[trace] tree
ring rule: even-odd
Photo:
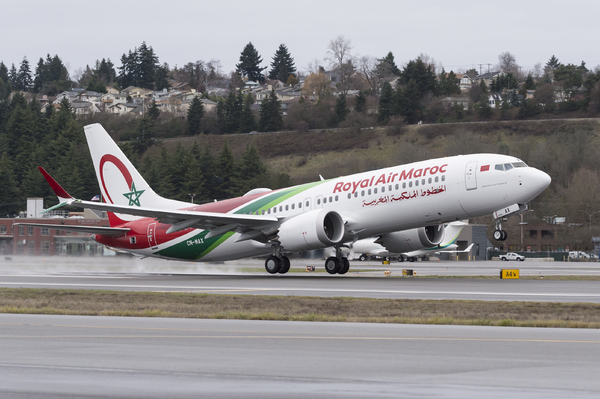
[[[395,63],[393,53],[390,51],[384,58],[378,59],[378,63],[377,67],[381,76],[389,76],[391,75],[396,76],[400,76],[401,72]]]
[[[381,95],[379,99],[378,121],[382,124],[386,125],[389,119],[392,114],[392,110],[394,97],[394,93],[390,83],[386,81],[383,85],[381,91]]]
[[[506,74],[510,72],[517,73],[519,67],[516,62],[516,59],[514,55],[508,52],[504,52],[498,56],[499,64],[497,65],[498,69]]]
[[[283,126],[283,119],[281,109],[281,103],[277,97],[274,89],[272,89],[271,94],[262,102],[259,114],[259,122],[258,127],[260,132],[275,131],[280,130]]]
[[[344,121],[348,113],[346,97],[346,94],[342,93],[341,92],[336,100],[335,108],[335,112],[336,118],[337,123]]]
[[[20,66],[17,78],[18,85],[16,90],[29,91],[32,87],[32,83],[33,81],[30,68],[29,63],[26,57],[24,57],[20,65]]]
[[[252,81],[255,81],[260,83],[264,82],[264,78],[262,71],[267,67],[259,67],[263,60],[259,55],[257,51],[250,41],[244,48],[240,56],[240,63],[235,65],[238,73]]]
[[[330,91],[331,84],[327,78],[324,73],[314,73],[306,77],[302,90],[307,97],[315,97],[319,99],[324,95],[329,93]]]
[[[20,204],[17,200],[17,181],[15,177],[9,155],[5,151],[0,158],[0,184],[2,188],[0,191],[0,215],[3,217],[11,216],[18,212]]]
[[[364,91],[359,91],[358,95],[355,97],[355,101],[354,110],[358,113],[364,113],[366,110],[366,98],[363,92]]]
[[[187,117],[188,124],[187,125],[187,133],[190,137],[201,133],[201,121],[204,114],[204,107],[202,102],[198,96],[194,96],[191,102],[190,106],[188,110]]]
[[[557,69],[561,64],[558,59],[553,54],[552,56],[546,64],[546,69],[549,70],[553,71]]]
[[[153,99],[151,105],[148,110],[148,117],[152,119],[152,120],[156,122],[158,119],[160,115],[160,111],[156,103],[155,99]]]
[[[459,81],[453,71],[451,71],[447,75],[443,68],[442,72],[439,76],[438,90],[440,95],[447,96],[454,94],[461,94],[460,86],[459,85]]]
[[[408,84],[411,80],[416,86],[421,98],[428,94],[436,94],[436,78],[431,65],[425,63],[420,57],[415,60],[409,61],[402,71],[400,78],[400,84]]]
[[[271,69],[269,72],[269,79],[277,79],[285,83],[288,79],[290,75],[295,76],[296,72],[296,68],[294,62],[294,60],[291,56],[285,44],[281,44],[276,52],[273,57],[271,65]]]
[[[339,88],[345,95],[348,90],[348,80],[354,69],[353,60],[351,53],[352,48],[350,40],[341,35],[336,38],[331,40],[327,47],[327,50],[325,59],[329,62],[332,69],[337,70],[340,79]]]
[[[526,90],[534,90],[535,88],[535,80],[534,80],[532,75],[530,74],[529,73],[525,81],[525,85],[524,85]]]
[[[254,102],[253,97],[249,94],[244,97],[243,105],[241,110],[239,128],[240,133],[248,133],[252,131],[256,130],[256,122],[254,113],[251,107]]]

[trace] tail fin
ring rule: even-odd
[[[176,209],[181,208],[183,204],[178,201],[166,199],[156,194],[100,124],[92,124],[84,127],[87,141],[104,202],[118,205],[162,209]],[[131,220],[138,218],[127,215],[119,215],[118,218],[122,220]]]

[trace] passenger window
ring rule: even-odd
[[[317,199],[317,205],[320,205],[320,199]]]
[[[428,179],[428,183],[431,184],[432,182],[432,178],[431,177]]]
[[[354,195],[355,198],[359,197],[358,196],[358,192],[355,192]]]
[[[352,197],[351,193],[348,193],[348,199],[351,199],[351,195]]]
[[[405,189],[406,187],[406,183],[405,181],[402,185],[402,188]]]
[[[361,190],[361,196],[365,197],[363,196],[365,196],[365,191],[363,190]]]
[[[339,199],[338,195],[335,196],[335,201],[337,202]]]
[[[269,214],[271,214],[271,208],[269,208],[267,212]]]
[[[290,210],[289,209],[289,205],[286,205],[285,208],[286,211]]]
[[[415,182],[415,186],[419,186],[419,180],[416,180]]]
[[[422,179],[421,184],[424,185],[425,185],[426,181],[425,179]]]
[[[495,166],[495,170],[504,171],[504,166],[501,164],[496,164]]]
[[[507,164],[504,164],[505,171],[507,171],[513,168],[511,164],[509,163],[505,163]]]
[[[399,188],[399,184],[396,184],[395,189],[398,190]],[[405,186],[405,183],[403,183],[403,186]]]
[[[410,181],[408,185],[410,187],[412,187],[412,181]]]
[[[371,195],[371,189],[368,189],[368,195]]]
[[[377,194],[378,190],[376,187],[374,190],[374,194]]]
[[[389,191],[392,191],[392,185],[388,185],[390,186],[388,187]]]
[[[306,201],[306,207],[309,207],[309,201]]]
[[[302,203],[300,202],[299,201],[298,206],[299,209],[302,208]]]
[[[437,175],[435,178],[435,182],[437,183],[439,179]]]
[[[323,201],[324,204],[327,203],[327,197],[325,197],[324,196]]]
[[[265,216],[265,210],[264,209],[261,211],[263,216],[264,214]]]
[[[442,174],[441,179],[442,182],[445,181],[445,175],[443,175]]]
[[[332,202],[332,198],[330,195],[329,200],[330,204]]]
[[[277,209],[275,206],[273,209],[273,213],[277,213]]]
[[[382,193],[386,192],[385,191],[385,187],[382,187],[381,190]]]
[[[283,210],[283,206],[279,206],[279,211],[282,212]]]
[[[295,204],[291,204],[291,209],[294,210],[295,208]]]

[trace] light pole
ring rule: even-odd
[[[194,198],[196,194],[194,193],[190,193],[189,195],[191,199],[191,203],[194,203]]]

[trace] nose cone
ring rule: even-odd
[[[534,197],[538,195],[546,189],[550,185],[551,181],[551,177],[546,173],[540,170],[534,168],[530,168],[527,179],[527,185]]]

